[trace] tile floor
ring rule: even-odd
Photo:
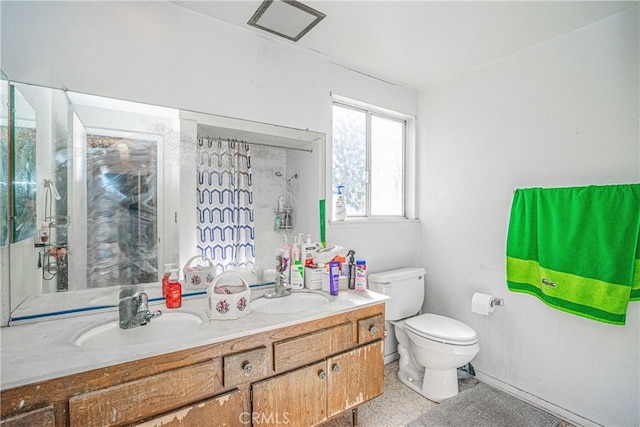
[[[384,377],[384,395],[360,406],[358,415],[360,427],[403,427],[431,408],[435,407],[437,403],[430,401],[401,383],[397,377],[398,362],[395,361],[385,365]],[[351,426],[351,413],[349,412],[322,425],[324,427],[342,427]],[[460,391],[474,386],[479,382],[474,377],[459,380]],[[563,421],[558,427],[575,427]]]

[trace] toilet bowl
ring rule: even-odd
[[[436,402],[440,402],[458,394],[457,368],[465,365],[471,361],[479,351],[477,336],[473,329],[461,322],[442,316],[431,314],[427,314],[400,321],[394,323],[400,357],[398,377],[402,382],[427,398]]]
[[[382,293],[390,297],[386,304],[386,320],[391,322],[386,327],[394,330],[395,334],[389,334],[389,339],[397,338],[397,356],[385,353],[385,361],[399,357],[398,379],[403,383],[427,398],[439,403],[458,394],[457,369],[469,363],[479,351],[479,346],[476,332],[466,324],[450,318],[434,314],[418,314],[421,310],[424,297],[424,278],[425,270],[421,268],[403,268],[369,275],[369,288],[376,292]],[[385,343],[385,351],[395,351],[396,343]]]

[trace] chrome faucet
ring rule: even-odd
[[[275,279],[274,291],[269,293],[264,294],[264,298],[275,298],[284,297],[290,295],[292,291],[291,286],[285,280],[284,274],[278,273]]]
[[[142,292],[136,292],[130,289],[124,289],[120,292],[119,311],[119,326],[123,329],[129,329],[144,325],[151,321],[152,318],[161,316],[162,312],[159,310],[153,312],[149,310],[148,303],[148,297],[146,293]]]

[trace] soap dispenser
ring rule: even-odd
[[[333,200],[332,221],[344,221],[347,216],[346,206],[346,202],[344,194],[342,194],[343,185],[337,185],[337,192],[333,196]]]

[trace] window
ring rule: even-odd
[[[339,102],[333,102],[333,161],[332,165],[333,191],[343,185],[342,192],[345,196],[348,217],[405,217],[405,172],[406,120],[400,117],[367,108],[357,107]]]

